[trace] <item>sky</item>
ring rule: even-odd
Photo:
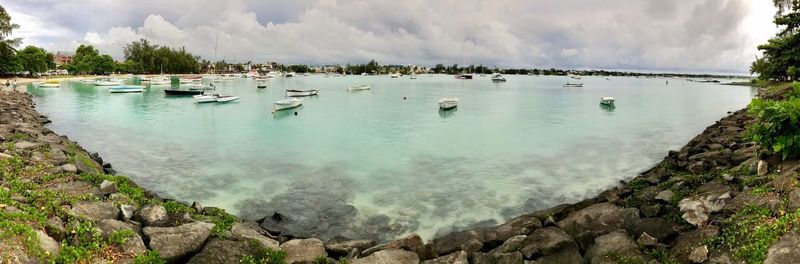
[[[90,44],[119,60],[123,59],[123,46],[144,37],[157,44],[185,48],[194,54],[212,60],[322,64],[365,63],[373,58],[382,64],[409,64],[431,66],[438,64],[481,64],[503,68],[518,67],[592,69],[614,69],[683,72],[746,73],[750,64],[759,53],[756,46],[767,41],[777,30],[772,21],[776,10],[769,1],[757,0],[482,0],[400,1],[378,0],[341,1],[333,0],[258,1],[237,0],[5,0],[0,3],[20,27],[12,35],[23,38],[23,45],[36,45],[51,51],[73,51],[81,44]]]

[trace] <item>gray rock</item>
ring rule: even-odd
[[[61,166],[61,170],[65,172],[73,174],[77,173],[78,169],[77,168],[74,164],[65,164]]]
[[[54,184],[51,189],[55,191],[63,193],[70,196],[80,196],[90,194],[95,195],[99,195],[99,189],[92,184],[84,181],[69,181],[71,182],[66,182]]]
[[[44,251],[49,253],[50,256],[58,256],[61,246],[61,244],[54,239],[49,236],[43,231],[39,230],[35,230],[39,243],[39,245]]]
[[[102,181],[99,188],[101,194],[105,195],[113,193],[117,191],[117,188],[116,183],[106,180]]]
[[[723,210],[728,213],[732,214],[740,211],[750,206],[755,206],[769,208],[772,212],[778,213],[782,210],[783,202],[778,194],[771,192],[757,195],[750,192],[742,192],[725,204]],[[789,195],[790,204],[791,206],[791,195]]]
[[[708,254],[709,252],[707,246],[703,245],[704,246],[697,247],[691,252],[688,258],[694,263],[702,263],[708,259]]]
[[[24,141],[19,141],[15,143],[14,144],[14,148],[17,149],[25,150],[34,148],[39,146],[41,144]]]
[[[554,227],[546,227],[535,231],[531,234],[522,242],[523,248],[519,250],[525,258],[531,259],[535,254],[549,255],[554,252],[564,249],[573,249],[578,252],[578,247],[571,237],[561,229]]]
[[[326,242],[324,246],[327,251],[335,255],[344,256],[348,255],[355,250],[359,252],[377,245],[376,241],[368,240],[355,240],[343,238],[335,238]]]
[[[276,250],[280,248],[278,241],[274,240],[263,235],[259,232],[261,229],[257,223],[245,222],[241,222],[235,224],[231,229],[232,235],[234,236],[258,241],[262,247]]]
[[[524,246],[525,244],[523,243],[527,237],[526,235],[517,235],[519,236],[512,237],[507,240],[501,245],[494,249],[489,252],[491,253],[508,253],[521,250]]]
[[[485,232],[485,238],[480,242],[495,241],[504,241],[512,237],[520,235],[525,235],[529,234],[535,230],[542,227],[542,222],[536,217],[532,215],[524,215],[512,219],[501,225],[491,228]]]
[[[610,232],[623,227],[639,217],[639,213],[638,209],[632,208],[627,208],[623,209],[613,204],[605,203],[598,203],[590,206],[578,211],[572,213],[562,220],[558,222],[558,226],[565,232],[575,239],[580,249],[588,248],[588,245],[592,243],[596,237]]]
[[[788,211],[795,211],[800,208],[800,189],[796,189],[789,193],[789,194],[787,207]]]
[[[309,262],[320,256],[328,256],[321,240],[314,238],[309,239],[295,239],[285,242],[279,247],[287,253],[286,262],[290,264],[294,263]]]
[[[135,225],[128,223],[112,219],[106,219],[100,221],[97,225],[97,227],[100,231],[101,236],[107,240],[111,234],[117,231],[126,229],[138,234],[139,232],[139,227]]]
[[[145,227],[143,230],[144,234],[148,241],[148,247],[159,252],[160,256],[167,261],[173,261],[181,258],[191,253],[199,251],[203,246],[210,235],[213,228],[214,224],[206,222],[194,222],[175,227]]]
[[[645,232],[646,233],[642,233],[640,237],[638,238],[637,243],[641,246],[654,246],[658,244],[658,240],[655,238],[649,235]]]
[[[710,238],[715,237],[719,235],[719,228],[715,226],[711,225],[694,230],[679,234],[677,238],[671,243],[670,254],[672,256],[680,263],[688,263],[689,261],[688,257],[695,248],[703,246],[705,241]]]
[[[106,219],[116,219],[119,215],[119,210],[113,203],[105,202],[99,202],[79,201],[72,205],[72,214],[83,217],[95,222],[100,221]]]
[[[392,249],[401,249],[409,251],[415,252],[424,246],[424,243],[420,237],[416,234],[412,234],[406,237],[384,244],[378,245],[367,249],[362,252],[362,256],[367,256],[375,252],[383,250]],[[447,254],[440,251],[438,252],[441,254]]]
[[[636,219],[627,225],[626,229],[632,237],[638,237],[645,233],[660,241],[667,243],[677,236],[678,232],[675,230],[679,227],[661,218],[643,218],[639,219]]]
[[[66,236],[66,232],[65,228],[64,223],[58,216],[53,216],[47,219],[45,229],[46,233],[51,237],[57,241],[62,241]]]
[[[203,206],[197,201],[194,201],[191,206],[196,212],[202,214],[204,210]]]
[[[123,204],[119,206],[120,211],[122,220],[127,221],[132,219],[134,215],[136,208],[131,205]]]
[[[657,200],[665,201],[667,203],[671,203],[672,199],[674,196],[674,192],[673,192],[670,190],[665,190],[658,193],[655,198]]]
[[[168,224],[169,220],[166,209],[160,205],[146,205],[138,210],[134,215],[134,220],[141,223],[146,226],[164,226]]]
[[[616,263],[614,259],[609,258],[607,254],[612,253],[636,263],[646,263],[650,260],[638,249],[638,246],[624,230],[616,230],[616,231],[597,237],[594,244],[589,247],[585,254],[585,259],[587,263],[606,263],[611,264]]]
[[[656,204],[654,205],[645,205],[640,207],[641,213],[643,215],[646,217],[655,217],[659,215],[661,211],[661,205]]]
[[[767,162],[763,161],[764,160],[759,160],[757,164],[757,171],[756,169],[757,175],[762,176],[766,175],[769,171],[768,172],[768,167]]]
[[[444,255],[459,251],[466,251],[470,256],[475,252],[479,250],[483,247],[484,233],[480,230],[466,230],[464,231],[454,232],[433,240],[433,243],[438,253]]]
[[[800,257],[800,234],[794,230],[785,234],[775,243],[768,248],[768,252],[763,264],[796,263]]]
[[[76,160],[75,166],[77,167],[78,173],[82,173],[99,174],[103,172],[102,169],[101,165],[96,162],[92,160],[88,160],[78,159],[80,160]]]
[[[478,252],[474,254],[473,260],[473,264],[518,264],[523,262],[523,258],[521,253],[517,252],[507,253],[486,253]]]
[[[355,264],[415,264],[419,263],[419,259],[417,255],[413,252],[408,251],[399,249],[388,249],[386,250],[382,250],[374,253],[369,256],[363,258],[353,259],[348,263]]]
[[[423,261],[422,264],[469,264],[468,261],[468,257],[466,252],[464,251],[458,251],[460,252],[453,253],[449,255],[440,257],[430,260]]]
[[[722,183],[717,180],[715,180],[704,185],[697,189],[698,194],[681,200],[678,205],[682,213],[682,218],[689,223],[698,227],[704,226],[708,220],[710,214],[721,211],[725,207],[726,203],[731,197],[730,195],[731,187]]]
[[[188,263],[191,264],[206,264],[229,263],[239,263],[244,256],[251,255],[256,255],[258,252],[250,244],[248,240],[244,239],[237,239],[231,240],[218,238],[214,238],[207,243],[200,252],[191,258]]]
[[[8,159],[13,158],[13,156],[5,153],[0,152],[0,160],[4,159]]]
[[[141,237],[139,234],[134,234],[133,236],[126,239],[124,243],[120,246],[123,252],[130,253],[137,255],[144,253],[147,250]]]

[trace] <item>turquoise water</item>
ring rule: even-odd
[[[669,151],[678,148],[728,111],[743,108],[754,94],[751,88],[689,82],[677,79],[662,79],[583,77],[584,88],[562,88],[567,77],[507,76],[508,83],[493,84],[485,77],[461,81],[445,75],[422,75],[416,80],[371,76],[326,77],[313,75],[271,80],[268,89],[257,89],[253,80],[239,79],[219,84],[218,90],[242,97],[237,103],[195,105],[190,97],[164,97],[163,88],[152,87],[142,94],[109,94],[107,88],[77,83],[63,83],[59,89],[29,87],[29,92],[36,95],[39,111],[51,116],[51,128],[98,153],[119,172],[166,197],[223,208],[247,218],[256,219],[277,212],[327,227],[326,233],[382,239],[415,232],[430,240],[437,233],[475,225],[496,223],[526,212],[591,196],[654,165]],[[272,115],[272,102],[283,97],[285,88],[320,89],[319,97],[306,98],[302,108]],[[460,97],[459,108],[450,112],[438,112],[437,100],[442,97]],[[617,108],[609,110],[598,105],[600,96],[615,96]],[[348,85],[370,84],[371,91],[346,92]]]

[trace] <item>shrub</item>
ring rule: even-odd
[[[800,98],[795,95],[800,95],[800,83],[794,83],[793,90],[788,99],[779,101],[773,100],[754,98],[748,108],[748,113],[756,117],[759,121],[748,128],[746,135],[752,140],[760,144],[761,146],[781,155],[784,159],[800,157],[800,122]]]

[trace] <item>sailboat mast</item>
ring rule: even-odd
[[[217,29],[215,38],[214,53],[214,59],[215,61],[213,67],[214,65],[214,74],[216,74],[217,73],[216,68],[216,62],[218,59],[217,54],[219,29],[219,24],[217,24]]]

